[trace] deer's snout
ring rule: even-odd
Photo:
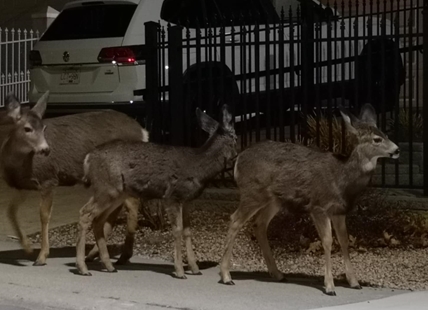
[[[36,152],[44,155],[47,156],[50,154],[50,148],[47,142],[44,140],[39,146],[36,151]]]
[[[395,159],[399,158],[400,153],[400,149],[398,148],[392,153],[390,153],[390,157]]]

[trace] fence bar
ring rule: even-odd
[[[159,88],[158,81],[158,32],[159,25],[155,22],[147,22],[145,25],[145,40],[147,52],[146,61],[146,95],[145,100],[147,103],[147,127],[150,133],[151,141],[156,142],[160,142],[161,138],[161,128],[160,109],[158,99],[158,94]]]
[[[296,75],[295,70],[295,51],[298,51],[295,48],[294,36],[296,32],[293,23],[290,23],[290,66],[291,70],[290,71],[290,86],[291,90],[290,107],[290,136],[291,142],[295,142],[296,137],[295,124],[295,79]],[[289,13],[289,20],[293,20],[293,12],[290,6]],[[298,15],[296,13],[297,17],[298,19]]]
[[[428,71],[428,15],[428,1],[424,0],[423,19],[423,35],[424,33],[423,41],[423,48],[424,52],[423,57],[423,87],[424,91],[423,98],[423,119],[425,120],[423,124],[423,160],[424,196],[428,196],[428,120]]]
[[[301,123],[304,140],[306,145],[308,137],[307,126],[308,105],[313,104],[314,100],[314,50],[313,46],[314,38],[314,8],[311,1],[305,0],[302,3],[302,43],[301,58],[303,70],[302,71],[302,85],[303,89],[302,108],[302,116],[303,120]]]
[[[185,113],[183,102],[183,63],[182,32],[181,26],[173,26],[168,29],[168,39],[169,43],[168,48],[169,77],[170,87],[169,101],[171,129],[170,134],[171,139],[170,141],[172,145],[184,145],[184,111]]]

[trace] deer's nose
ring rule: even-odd
[[[46,155],[44,156],[48,156],[50,153],[50,148],[45,148],[41,150],[41,154]]]
[[[400,149],[398,148],[392,153],[390,153],[390,157],[395,159],[399,158],[400,153]]]

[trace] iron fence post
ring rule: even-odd
[[[308,104],[314,103],[314,38],[314,19],[313,2],[310,0],[301,0],[302,14],[302,46],[301,50],[302,74],[302,87],[303,91],[302,98],[302,109],[303,119],[301,124],[302,128],[302,133],[305,142],[308,138],[307,125]]]
[[[423,131],[423,162],[424,196],[428,196],[428,57],[426,57],[428,54],[428,0],[424,0],[423,19],[423,75]]]
[[[145,41],[147,54],[146,57],[146,92],[144,100],[146,101],[147,107],[147,116],[146,127],[150,133],[150,140],[154,142],[160,142],[161,138],[160,104],[159,100],[159,84],[158,80],[159,76],[158,67],[158,23],[154,22],[145,22]]]
[[[185,110],[183,96],[183,57],[182,34],[182,28],[179,26],[173,26],[168,29],[168,59],[169,67],[168,72],[170,89],[169,100],[171,127],[170,125],[171,131],[170,136],[172,145],[184,145],[184,130],[185,126],[184,121],[185,117],[184,112]],[[191,111],[191,113],[195,113],[197,111]]]

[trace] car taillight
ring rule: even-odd
[[[39,51],[35,50],[31,50],[29,54],[29,61],[30,67],[33,67],[42,65],[42,59]]]
[[[108,62],[119,64],[126,65],[142,63],[145,59],[145,49],[144,45],[135,46],[113,47],[103,48],[100,52],[98,56],[98,61],[101,63],[110,63]]]

